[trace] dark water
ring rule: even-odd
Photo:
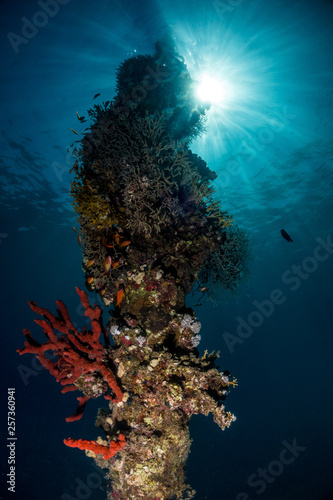
[[[301,499],[306,500],[329,500],[333,498],[332,373],[332,347],[333,203],[332,199],[333,112],[333,1],[302,2],[245,0],[205,1],[79,1],[45,2],[44,15],[40,3],[30,1],[0,2],[1,35],[1,211],[0,234],[1,276],[1,436],[1,497],[34,500],[105,499],[104,478],[82,452],[64,447],[64,437],[93,439],[98,435],[93,425],[99,402],[89,402],[83,420],[68,425],[64,420],[77,406],[73,394],[62,395],[56,382],[27,357],[18,357],[15,350],[23,345],[22,327],[36,330],[27,301],[31,299],[55,311],[55,299],[62,298],[78,322],[84,323],[74,288],[84,286],[80,252],[72,226],[75,222],[69,195],[71,161],[65,150],[76,137],[70,129],[80,127],[74,112],[84,115],[96,93],[102,94],[95,102],[113,98],[116,69],[121,61],[137,53],[151,53],[163,26],[172,25],[178,52],[183,54],[194,79],[204,72],[229,81],[230,99],[210,109],[207,133],[192,146],[218,174],[215,186],[223,207],[233,214],[240,226],[249,229],[253,238],[253,260],[250,280],[237,297],[215,307],[209,302],[196,309],[203,326],[200,350],[221,350],[220,368],[229,369],[240,384],[227,399],[226,408],[237,415],[237,421],[223,433],[209,417],[196,416],[191,423],[193,443],[187,469],[189,483],[197,490],[197,500]],[[8,449],[5,444],[7,387],[16,387],[16,493],[8,493],[6,483]],[[283,227],[295,240],[290,244],[279,235]]]

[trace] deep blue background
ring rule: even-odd
[[[187,468],[189,482],[197,491],[197,500],[241,500],[250,499],[325,500],[333,499],[332,374],[332,293],[333,255],[321,262],[312,259],[319,239],[333,240],[332,179],[333,1],[188,1],[69,1],[28,40],[14,48],[7,36],[10,32],[20,36],[25,18],[32,20],[41,7],[31,0],[0,3],[1,35],[1,209],[0,232],[1,292],[1,436],[6,437],[6,387],[16,387],[17,421],[17,496],[6,493],[6,444],[1,442],[1,497],[31,500],[105,499],[102,478],[84,453],[63,446],[64,437],[93,439],[99,434],[93,424],[100,401],[90,402],[81,421],[67,425],[65,419],[76,407],[75,394],[61,395],[59,385],[27,356],[18,356],[15,351],[23,345],[22,327],[31,328],[35,337],[41,334],[26,303],[30,299],[54,311],[56,299],[63,299],[77,323],[85,324],[74,287],[84,286],[80,250],[71,226],[76,223],[69,196],[71,159],[66,157],[66,149],[76,138],[70,128],[83,129],[74,112],[84,115],[91,104],[114,97],[115,71],[120,62],[136,53],[153,53],[154,42],[165,26],[172,25],[178,51],[183,54],[194,79],[204,70],[228,79],[235,93],[223,108],[213,107],[209,113],[207,134],[192,146],[219,175],[214,184],[223,207],[234,215],[238,224],[251,232],[253,255],[250,281],[242,287],[239,296],[215,307],[208,302],[196,310],[203,326],[200,350],[221,350],[220,366],[237,377],[239,385],[226,400],[226,408],[237,415],[237,421],[223,433],[209,417],[196,416],[191,423],[193,442]],[[280,289],[285,299],[243,342],[228,347],[225,334],[237,335],[238,316],[246,321],[256,309],[254,302],[268,300],[275,289]],[[275,467],[285,441],[291,444],[294,440],[305,449],[270,482],[262,495],[247,480],[261,468]],[[301,266],[302,277],[296,290],[283,277],[299,272],[294,266]],[[288,244],[279,233],[284,227],[295,241]],[[81,481],[89,485],[90,490],[75,490]],[[102,93],[98,101],[91,101],[96,92]]]

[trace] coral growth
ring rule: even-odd
[[[84,393],[84,397],[78,398],[79,406],[75,414],[65,420],[70,421],[77,420],[81,417],[88,399],[98,397],[103,394],[105,398],[117,402],[122,400],[123,394],[116,380],[105,359],[105,347],[99,340],[102,333],[105,340],[105,344],[108,345],[107,333],[102,322],[102,311],[98,306],[90,307],[86,292],[76,288],[85,311],[85,316],[90,318],[92,330],[83,329],[80,333],[75,327],[71,321],[66,307],[61,301],[57,301],[58,308],[58,316],[54,315],[44,308],[39,307],[35,302],[29,302],[31,309],[45,318],[41,320],[35,320],[42,328],[48,340],[43,345],[33,339],[29,330],[23,329],[27,340],[24,348],[18,350],[19,354],[31,353],[36,354],[39,361],[64,387],[61,392],[65,393],[78,389]],[[57,358],[54,362],[46,355],[49,351]],[[60,337],[56,336],[55,329],[61,333]],[[107,394],[108,388],[112,390],[112,395]]]
[[[199,282],[203,284],[207,287],[207,294],[213,301],[217,301],[223,292],[227,291],[234,294],[237,292],[239,285],[242,280],[246,279],[249,273],[248,264],[250,256],[250,244],[248,234],[243,230],[236,226],[232,226],[227,228],[223,235],[221,243],[217,248],[208,255],[198,275]]]
[[[78,290],[86,314],[91,320],[91,331],[75,329],[63,304],[58,302],[58,317],[30,302],[32,309],[47,319],[37,320],[49,340],[41,346],[26,329],[27,345],[20,353],[36,353],[41,362],[64,386],[65,391],[78,388],[83,392],[77,412],[70,420],[80,419],[88,398],[104,395],[110,406],[99,411],[96,425],[104,431],[106,440],[100,438],[96,441],[64,440],[67,445],[83,449],[102,467],[107,468],[110,488],[109,499],[134,500],[191,499],[195,492],[186,484],[184,469],[190,446],[188,423],[193,414],[211,414],[223,431],[235,420],[234,415],[225,409],[224,400],[236,381],[226,371],[220,372],[216,364],[217,354],[205,352],[201,358],[197,348],[201,339],[201,325],[193,310],[186,306],[186,295],[196,286],[212,294],[222,289],[235,291],[247,267],[248,241],[214,197],[211,181],[216,177],[203,160],[189,150],[190,140],[203,131],[205,107],[195,101],[192,81],[183,60],[174,49],[172,40],[167,37],[158,42],[154,56],[138,56],[124,62],[117,72],[117,95],[114,100],[93,108],[89,113],[92,122],[89,132],[84,135],[79,151],[75,151],[74,178],[71,192],[78,218],[87,288],[100,294],[106,306],[113,305],[107,325],[103,326],[100,309],[89,305],[86,293]],[[45,355],[47,351],[55,352],[57,359],[54,363]],[[59,338],[54,332],[55,328],[62,334]]]

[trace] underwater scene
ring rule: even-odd
[[[1,279],[1,475],[0,500],[319,500],[333,500],[333,365],[332,361],[333,191],[333,1],[235,0],[122,0],[23,0],[0,3],[1,43],[1,208],[0,231]]]

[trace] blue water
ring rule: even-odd
[[[193,78],[199,79],[202,71],[227,80],[231,90],[229,99],[209,110],[206,135],[191,145],[219,175],[215,182],[216,194],[240,226],[251,231],[253,255],[250,280],[241,288],[239,296],[217,306],[207,301],[195,310],[203,325],[200,349],[221,350],[220,369],[229,369],[240,384],[226,400],[226,408],[237,415],[237,421],[222,433],[210,417],[196,416],[191,423],[193,442],[187,468],[188,481],[197,491],[196,500],[299,500],[329,500],[333,499],[332,372],[333,181],[332,170],[333,148],[333,1],[202,0],[116,1],[63,0],[49,3],[49,14],[40,15],[41,7],[36,1],[22,1],[0,3],[1,43],[1,210],[0,233],[1,278],[1,409],[6,410],[7,387],[16,387],[16,495],[7,491],[6,411],[1,414],[1,498],[36,500],[104,499],[105,479],[82,452],[64,447],[64,437],[95,439],[98,433],[93,424],[100,401],[90,402],[81,421],[69,424],[64,419],[76,409],[75,395],[62,395],[57,383],[26,356],[19,357],[15,351],[24,344],[23,327],[38,331],[26,300],[32,300],[55,311],[55,300],[61,298],[81,326],[84,322],[74,287],[84,287],[80,250],[72,226],[76,223],[69,196],[71,160],[65,150],[77,138],[70,128],[82,130],[75,113],[84,114],[93,103],[113,99],[116,67],[125,59],[139,53],[153,53],[155,41],[165,26],[171,24],[178,52],[183,55]],[[282,227],[293,237],[290,244],[279,235]],[[40,27],[26,28],[27,19]]]

